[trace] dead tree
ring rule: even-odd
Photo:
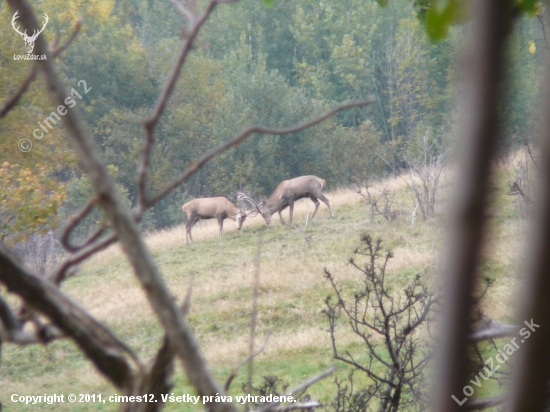
[[[356,193],[364,199],[366,205],[371,207],[372,214],[373,218],[375,214],[382,216],[386,221],[391,222],[395,220],[400,213],[400,211],[395,208],[395,202],[388,187],[383,187],[381,193],[377,195],[368,190],[372,188],[370,186],[367,182],[365,185],[365,192],[364,194],[362,188],[356,190]]]
[[[380,412],[397,412],[400,408],[413,407],[421,409],[425,405],[427,397],[424,372],[431,350],[417,334],[417,330],[428,328],[433,316],[431,311],[436,299],[423,283],[419,274],[403,290],[404,294],[392,292],[386,278],[388,261],[393,257],[392,252],[382,250],[382,239],[373,240],[369,234],[362,234],[360,245],[356,248],[348,263],[361,274],[356,289],[346,290],[329,270],[325,268],[325,277],[329,280],[336,297],[328,296],[325,300],[326,308],[324,312],[328,319],[334,358],[351,365],[356,372],[363,373],[374,382],[368,395],[378,398]],[[337,343],[338,326],[342,322],[351,326],[352,331],[359,337],[363,346],[361,352],[367,351],[367,360],[359,360],[361,356],[340,349]],[[355,399],[364,402],[366,394]]]
[[[421,215],[425,219],[434,216],[436,209],[436,202],[440,181],[441,175],[445,167],[448,154],[448,149],[441,148],[434,139],[429,139],[429,128],[427,128],[421,139],[417,138],[409,141],[406,153],[402,156],[402,160],[407,169],[407,177],[398,170],[379,153],[378,155],[394,173],[404,182],[406,186],[412,193],[415,205],[413,213],[413,223],[418,209]]]
[[[514,173],[514,180],[510,183],[509,188],[510,189],[508,194],[522,200],[520,208],[520,213],[526,209],[531,212],[534,203],[533,199],[534,183],[533,175],[539,171],[538,165],[531,142],[526,139],[523,146],[523,157],[515,164],[513,169]]]
[[[416,205],[420,211],[424,219],[435,215],[436,198],[439,187],[439,181],[444,168],[447,155],[447,150],[441,151],[435,147],[435,141],[429,141],[429,129],[426,130],[419,144],[420,153],[415,154],[409,149],[405,160],[409,170],[410,178],[407,182],[414,195]]]

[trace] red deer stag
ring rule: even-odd
[[[221,238],[223,231],[223,222],[227,217],[237,222],[238,228],[240,230],[244,221],[250,215],[255,217],[256,212],[252,215],[251,212],[245,212],[224,197],[217,197],[213,198],[201,198],[195,199],[183,205],[182,209],[187,213],[188,219],[186,226],[186,245],[189,239],[193,242],[191,231],[196,222],[201,219],[207,219],[216,218],[218,222],[219,228],[218,238]]]
[[[333,219],[334,217],[329,200],[322,194],[322,190],[326,183],[324,179],[311,175],[308,176],[303,176],[283,181],[266,201],[262,202],[258,205],[250,198],[241,192],[238,195],[238,199],[246,201],[254,206],[259,213],[263,216],[267,224],[269,225],[273,214],[278,212],[282,224],[286,224],[283,219],[281,213],[286,207],[289,207],[290,224],[292,225],[292,218],[294,205],[294,201],[308,197],[315,203],[315,210],[311,219],[315,217],[320,204],[319,199],[326,204]]]

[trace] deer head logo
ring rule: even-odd
[[[26,43],[26,49],[28,54],[32,53],[34,48],[35,42],[39,34],[43,32],[49,20],[48,16],[45,12],[45,17],[44,22],[42,27],[40,31],[34,30],[32,36],[27,36],[27,31],[23,32],[19,31],[19,26],[16,26],[16,21],[19,16],[19,11],[16,11],[13,17],[11,22],[14,29],[18,34],[20,34],[23,39]]]

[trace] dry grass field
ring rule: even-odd
[[[147,239],[171,292],[178,300],[182,300],[190,282],[194,278],[192,305],[188,319],[216,376],[223,382],[232,370],[247,354],[255,258],[259,238],[261,243],[260,284],[258,302],[257,346],[270,329],[273,333],[266,350],[256,359],[254,381],[257,385],[263,376],[276,375],[292,387],[333,364],[323,300],[331,291],[323,273],[325,266],[342,282],[349,285],[360,281],[358,274],[346,263],[364,230],[384,240],[384,245],[394,251],[394,257],[388,267],[388,278],[395,286],[395,293],[400,293],[400,285],[418,274],[428,283],[436,287],[434,279],[442,260],[446,219],[443,213],[426,221],[417,217],[413,225],[410,219],[415,203],[400,177],[373,184],[373,189],[380,191],[383,186],[390,188],[401,213],[391,224],[373,213],[352,189],[342,189],[328,193],[336,218],[332,220],[325,205],[321,204],[316,218],[305,227],[306,216],[311,217],[313,202],[304,199],[295,206],[295,229],[281,225],[277,216],[267,227],[260,216],[245,222],[240,232],[233,221],[225,221],[225,236],[218,241],[216,221],[201,222],[194,227],[194,244],[186,246],[184,226],[147,234]],[[139,285],[119,249],[115,245],[83,265],[77,274],[63,285],[64,291],[113,329],[143,358],[151,358],[161,341],[162,333]],[[4,346],[0,368],[0,398],[8,410],[22,411],[38,409],[13,404],[6,399],[7,394],[98,393],[109,395],[116,393],[70,342],[58,341],[44,347],[22,347]],[[486,317],[511,320],[518,283],[518,267],[526,219],[518,212],[517,200],[507,194],[507,174],[503,172],[495,183],[494,197],[495,209],[491,218],[490,245],[484,253],[483,275],[497,279],[483,304]],[[61,404],[46,410],[70,411],[117,410],[116,404]],[[339,343],[360,354],[364,352],[350,330],[343,323],[340,328]],[[309,391],[313,396],[326,402],[335,394],[330,377]],[[191,392],[178,365],[174,391],[177,395]],[[233,383],[231,394],[242,394],[241,383],[247,380],[242,370]],[[444,181],[440,192],[442,209],[448,202],[449,186]],[[195,410],[181,405],[168,405],[167,410]],[[340,376],[346,375],[346,367],[341,367],[336,373]]]

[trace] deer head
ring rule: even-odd
[[[23,39],[26,43],[26,49],[28,54],[32,53],[34,48],[35,42],[39,34],[43,32],[49,20],[48,16],[45,12],[45,19],[42,27],[40,31],[34,30],[32,36],[28,36],[26,32],[21,32],[18,25],[17,28],[15,23],[20,14],[17,10],[13,17],[11,22],[14,29],[18,34],[20,34]]]
[[[235,220],[238,226],[238,230],[241,230],[242,226],[244,222],[248,216],[248,214],[244,211],[240,209],[236,209],[235,212],[236,212],[235,216]]]
[[[265,218],[264,214],[258,205],[252,199],[242,192],[238,192],[237,195],[237,199],[245,202],[252,206],[253,208],[252,210],[245,212],[248,218],[249,217],[253,217],[257,215],[258,213],[262,215]]]

